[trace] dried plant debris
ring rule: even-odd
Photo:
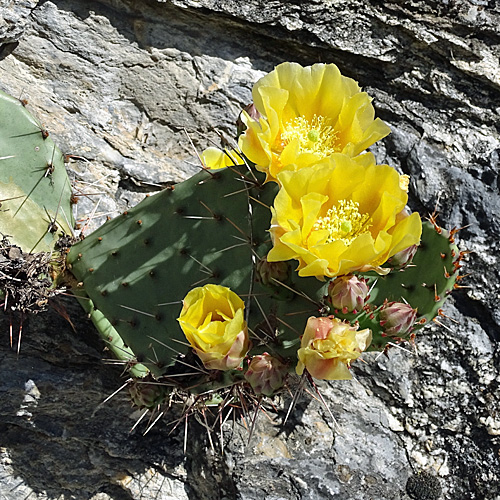
[[[41,252],[32,254],[23,252],[19,246],[11,245],[7,236],[3,236],[0,242],[0,289],[3,296],[4,310],[15,311],[34,314],[47,309],[49,299],[61,291],[52,288],[51,271],[51,263],[54,259],[51,252]]]

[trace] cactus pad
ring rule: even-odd
[[[443,229],[430,222],[425,222],[423,226],[421,242],[411,264],[400,270],[393,270],[385,276],[376,275],[369,273],[368,283],[371,287],[369,299],[363,310],[355,313],[348,313],[344,314],[340,311],[335,311],[336,315],[352,323],[357,322],[361,328],[368,328],[372,329],[373,339],[368,350],[383,350],[389,342],[403,340],[399,338],[394,338],[386,335],[380,323],[380,310],[386,303],[397,302],[407,303],[418,312],[416,322],[411,332],[412,334],[437,316],[447,297],[451,294],[457,281],[460,264],[461,256],[450,232]],[[411,338],[409,334],[402,337],[406,339]]]
[[[10,242],[21,247],[23,251],[29,253],[53,250],[56,240],[63,234],[71,234],[71,229],[74,225],[70,201],[71,195],[71,186],[65,168],[62,154],[43,128],[26,109],[22,102],[0,91],[0,227],[3,234],[9,237]]]

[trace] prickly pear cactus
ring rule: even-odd
[[[110,349],[125,364],[134,380],[129,391],[136,406],[153,410],[179,392],[184,400],[226,401],[219,390],[239,396],[246,390],[258,401],[281,390],[295,373],[305,379],[343,380],[351,378],[350,364],[366,350],[384,351],[396,343],[414,340],[416,332],[439,315],[445,300],[456,285],[462,256],[454,242],[454,233],[439,228],[433,219],[423,225],[418,214],[406,211],[408,178],[387,165],[377,165],[373,155],[362,151],[389,132],[388,127],[373,116],[370,100],[353,81],[342,76],[334,65],[317,65],[307,68],[285,62],[254,86],[255,105],[241,115],[239,150],[221,151],[211,148],[202,153],[203,169],[190,179],[147,198],[74,245],[67,256],[65,269],[73,274],[73,290]],[[27,254],[44,249],[51,252],[59,235],[71,233],[70,189],[60,153],[43,130],[16,99],[0,94],[0,147],[2,208],[0,226]]]
[[[417,330],[439,315],[444,301],[456,284],[461,257],[451,235],[433,223],[422,224],[419,215],[406,212],[408,179],[386,165],[376,165],[372,154],[355,155],[389,131],[386,126],[366,113],[362,122],[337,117],[300,114],[294,106],[286,109],[285,97],[297,92],[301,100],[307,99],[307,88],[316,77],[342,87],[336,67],[320,65],[311,69],[285,63],[254,92],[259,109],[242,115],[239,151],[207,150],[201,155],[206,164],[194,177],[144,200],[72,247],[66,264],[78,281],[75,291],[114,354],[128,364],[134,377],[150,376],[142,383],[136,381],[131,389],[132,399],[143,408],[157,407],[173,387],[189,394],[207,394],[224,387],[244,387],[260,397],[272,395],[284,386],[290,374],[332,380],[351,378],[349,365],[365,350],[383,351],[396,343],[414,340]],[[341,116],[354,116],[371,105],[351,81],[343,90],[346,94],[338,106],[324,108],[325,113],[338,113],[343,104],[350,108]],[[317,114],[328,99],[317,101],[316,91],[310,91]],[[326,93],[329,86],[323,82],[311,86]],[[290,85],[286,94],[276,87]],[[271,120],[283,113],[280,123]]]
[[[458,251],[444,231],[425,223],[421,245],[410,265],[383,276],[366,276],[371,288],[366,305],[359,311],[343,314],[328,303],[326,282],[301,277],[288,266],[283,281],[263,282],[260,264],[272,245],[267,232],[270,222],[269,204],[277,192],[277,186],[249,176],[245,166],[211,172],[203,171],[185,182],[146,199],[136,207],[122,214],[73,247],[68,257],[68,266],[79,281],[79,293],[89,296],[93,307],[86,306],[100,329],[104,318],[111,345],[114,337],[108,333],[115,330],[131,352],[118,346],[118,356],[146,367],[156,377],[180,370],[175,364],[189,354],[190,348],[177,321],[184,297],[192,288],[210,283],[226,286],[245,299],[249,329],[254,333],[254,345],[249,354],[261,354],[264,350],[287,362],[291,372],[295,369],[298,345],[308,317],[331,313],[363,328],[370,328],[373,334],[372,350],[384,350],[388,344],[410,338],[410,334],[437,315],[446,297],[452,291],[457,275]],[[386,302],[406,302],[418,311],[418,319],[407,334],[387,335],[381,325],[380,312]]]
[[[71,234],[74,223],[71,206],[71,187],[64,164],[63,155],[51,139],[48,133],[25,108],[23,102],[0,91],[0,224],[1,232],[8,237],[11,243],[19,246],[25,252],[31,253],[52,251],[57,240],[63,234]]]

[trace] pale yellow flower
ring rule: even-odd
[[[211,170],[215,170],[228,167],[229,166],[239,165],[243,164],[243,160],[239,154],[234,150],[221,150],[217,148],[213,147],[209,147],[202,152],[201,158],[205,167]]]
[[[335,153],[343,153],[353,157],[358,155],[371,145],[388,134],[391,129],[378,118],[374,119],[374,110],[369,96],[361,90],[355,81],[342,75],[334,64],[317,64],[307,67],[287,62],[278,66],[254,85],[252,93],[255,106],[262,116],[257,121],[243,112],[243,120],[247,128],[239,141],[239,147],[248,159],[255,164],[257,169],[266,173],[268,178],[275,180],[280,171],[292,168],[297,169],[308,166]]]
[[[228,288],[218,285],[210,284],[192,290],[184,297],[182,310],[178,321],[187,339],[207,369],[228,370],[238,368],[249,350],[249,342],[247,326],[244,317],[244,304],[240,297]]]
[[[417,213],[408,215],[405,210],[408,195],[400,186],[400,176],[395,169],[386,165],[376,165],[372,155],[365,155],[362,162],[354,160],[345,155],[335,154],[317,165],[294,171],[282,171],[278,177],[281,187],[274,201],[270,231],[274,245],[267,256],[267,261],[273,262],[298,259],[299,276],[333,277],[357,271],[379,270],[389,257],[414,244],[418,244],[421,236],[421,219]]]
[[[301,376],[305,368],[315,378],[325,380],[347,380],[352,378],[348,368],[353,360],[357,359],[364,350],[368,347],[371,342],[372,335],[369,329],[358,331],[356,327],[344,322],[337,318],[331,317],[310,317],[301,340],[301,347],[298,351],[298,363],[296,369],[297,374]]]

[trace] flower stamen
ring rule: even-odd
[[[299,153],[312,153],[318,155],[321,159],[341,150],[336,131],[331,126],[327,124],[327,119],[323,116],[314,115],[310,121],[300,115],[286,123],[280,137],[281,145],[281,149],[293,140],[299,140]]]
[[[363,233],[367,232],[371,224],[371,219],[369,214],[360,213],[359,208],[359,203],[348,200],[339,200],[338,204],[327,211],[325,216],[318,219],[313,226],[313,230],[327,230],[329,234],[324,243],[330,243],[337,240],[341,240],[348,245],[358,236]]]

